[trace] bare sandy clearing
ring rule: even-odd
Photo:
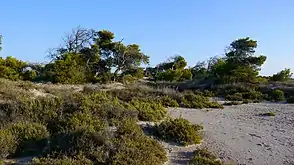
[[[169,112],[172,117],[177,117],[181,116],[195,124],[204,124],[204,141],[203,145],[218,153],[222,159],[231,163],[231,160],[234,160],[235,164],[245,164],[249,165],[253,164],[258,165],[294,165],[294,105],[266,103],[259,103],[257,104],[251,104],[235,106],[229,106],[222,110],[212,110],[208,112],[203,110],[176,108],[169,108]],[[266,112],[274,112],[276,116],[269,117],[258,115]],[[174,164],[186,164],[185,160],[184,162]]]

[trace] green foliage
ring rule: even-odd
[[[129,69],[128,69],[122,73],[122,76],[127,75],[132,75],[130,76],[134,77],[138,79],[142,79],[144,76],[144,69],[142,68],[131,68]]]
[[[267,112],[265,113],[261,113],[258,115],[263,116],[273,116],[277,115],[273,112]]]
[[[216,159],[218,158],[206,149],[196,149],[198,150],[194,151],[194,155],[192,159],[190,160],[189,164],[192,165],[221,165],[224,163],[222,163],[218,160]]]
[[[284,92],[282,90],[276,89],[272,91],[270,97],[270,99],[277,102],[282,101],[286,100],[285,99]]]
[[[196,144],[200,143],[202,138],[201,137],[199,133],[199,132],[202,128],[202,126],[196,125],[191,124],[189,121],[182,118],[179,118],[175,119],[171,119],[164,121],[158,125],[155,126],[155,129],[154,134],[160,138],[166,141],[171,141],[179,143],[185,145]]]
[[[285,81],[289,80],[292,76],[294,74],[292,74],[290,69],[289,68],[287,69],[287,68],[281,71],[276,74],[275,74],[269,79],[272,81]]]
[[[69,53],[68,54],[64,54],[61,59],[57,60],[52,63],[46,65],[45,68],[44,79],[46,79],[54,83],[77,84],[80,83],[85,83],[86,81],[86,71],[85,67],[81,66],[81,64],[79,64],[80,58],[81,58],[79,54],[75,54]]]
[[[232,95],[228,95],[224,98],[227,100],[234,101],[242,101],[243,100],[243,96],[242,93],[236,93]]]
[[[187,108],[218,108],[222,108],[224,107],[216,102],[212,102],[206,97],[200,95],[196,95],[192,93],[188,93],[184,95],[182,102],[183,106]]]
[[[148,137],[144,135],[141,129],[134,121],[130,120],[121,121],[121,125],[119,126],[117,131],[118,133],[116,137],[115,144],[116,151],[111,160],[111,164],[126,164],[135,165],[139,164],[154,165],[158,165],[162,164],[167,160],[165,151],[161,145],[155,140]]]
[[[23,80],[28,81],[34,81],[36,79],[37,75],[36,71],[34,70],[28,70],[24,72],[23,75]]]
[[[180,81],[191,80],[193,75],[192,74],[191,69],[185,69],[183,70],[182,71],[182,75],[179,80]]]
[[[139,112],[138,116],[139,120],[146,121],[157,121],[162,120],[165,116],[167,112],[161,104],[151,100],[138,99],[134,99],[129,103]]]
[[[27,65],[28,64],[24,62],[10,56],[9,56],[4,59],[0,57],[0,70],[1,70],[0,74],[0,78],[3,78],[13,80],[21,80],[22,78],[23,70]]]
[[[6,130],[0,129],[0,159],[3,159],[10,155],[12,153],[13,153],[16,148],[16,145],[15,140],[12,134],[9,130]]]
[[[63,156],[60,158],[40,157],[42,158],[33,158],[32,162],[29,164],[34,165],[93,165],[94,163],[90,160],[86,158],[86,157],[82,155],[77,155],[79,156],[74,156],[73,158],[65,156]]]
[[[171,57],[170,61],[159,64],[156,68],[156,70],[159,72],[155,74],[155,79],[161,81],[178,81],[191,80],[192,78],[192,74],[191,69],[183,69],[186,67],[187,63],[183,57],[181,56],[176,56],[172,58]]]
[[[168,96],[164,96],[159,98],[159,102],[165,107],[179,107],[179,105],[177,101],[172,98]]]
[[[124,76],[121,78],[121,81],[125,84],[131,84],[136,82],[137,80],[137,78],[133,77],[133,76],[129,74]]]
[[[289,96],[291,97],[287,98],[287,103],[293,104],[294,102],[294,97],[293,96]]]
[[[48,145],[48,141],[49,133],[46,128],[46,126],[36,123],[26,123],[21,122],[10,125],[8,128],[17,144],[16,145],[17,147],[14,156],[32,155],[37,154],[38,154],[43,151],[46,146]]]

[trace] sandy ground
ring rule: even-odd
[[[168,111],[172,117],[177,117],[181,116],[195,124],[203,124],[204,128],[204,140],[202,145],[209,148],[212,151],[218,153],[221,159],[229,163],[237,164],[256,165],[294,165],[294,105],[267,103],[259,103],[253,104],[229,106],[222,110],[212,110],[207,112],[207,110],[188,109],[178,108],[169,108]],[[168,164],[187,164],[192,151],[196,147],[180,148],[172,145],[168,154],[169,158]],[[276,116],[261,116],[260,114],[267,112],[274,112]]]

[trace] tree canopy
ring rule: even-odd
[[[105,30],[96,31],[96,30],[77,27],[62,38],[64,42],[58,47],[50,50],[49,57],[51,58],[51,62],[44,65],[38,64],[29,64],[11,57],[7,57],[6,59],[0,58],[0,66],[1,70],[0,77],[16,80],[43,81],[49,81],[55,83],[67,83],[71,84],[86,83],[106,83],[110,81],[120,81],[140,79],[147,76],[156,81],[184,81],[194,79],[206,79],[213,80],[214,83],[228,83],[247,82],[254,83],[260,81],[259,72],[267,57],[263,55],[256,55],[255,50],[258,45],[257,41],[247,37],[235,40],[230,44],[222,57],[213,57],[206,61],[198,61],[195,66],[188,67],[187,62],[183,56],[178,55],[170,58],[154,67],[150,67],[144,68],[140,66],[143,64],[149,64],[149,56],[143,52],[138,44],[123,44],[124,39],[116,40],[115,34],[111,31]],[[290,69],[285,69],[274,75],[269,79],[272,81],[285,81],[291,78],[292,74]],[[0,34],[0,51],[2,42],[1,41],[2,37]],[[125,76],[129,78],[122,78]]]

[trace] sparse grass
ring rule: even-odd
[[[192,165],[222,165],[224,164],[220,161],[216,159],[218,158],[206,149],[196,149],[198,150],[194,151],[194,155],[192,159],[190,160],[189,164]]]
[[[273,112],[268,112],[264,113],[260,113],[259,116],[275,116],[277,115]]]

